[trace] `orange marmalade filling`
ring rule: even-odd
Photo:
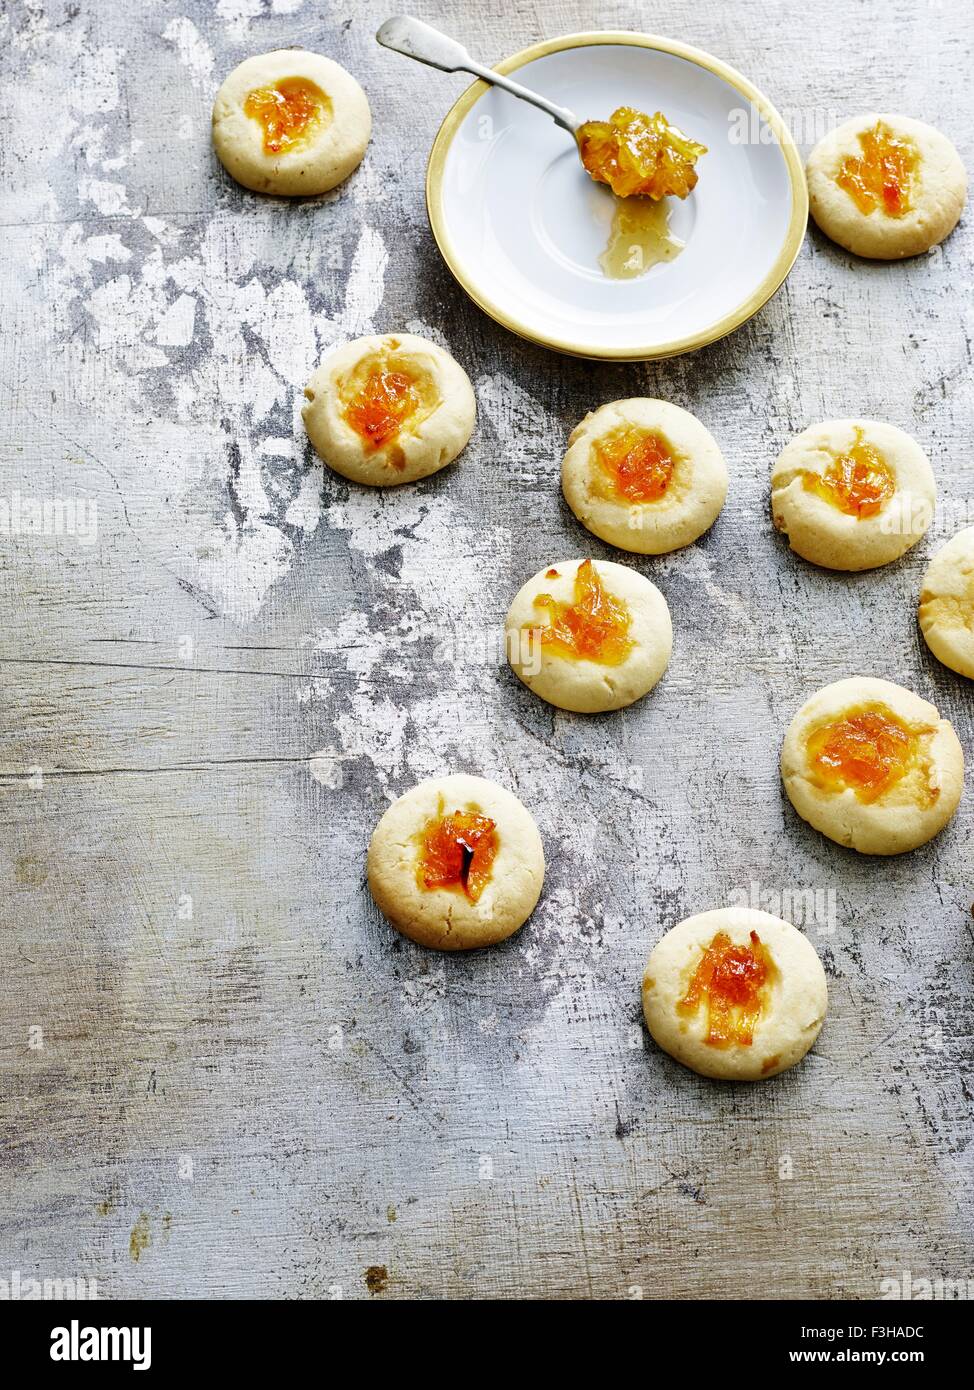
[[[858,138],[862,149],[862,156],[846,156],[835,179],[838,186],[848,193],[863,214],[869,215],[878,207],[891,217],[900,217],[910,210],[913,180],[920,161],[920,152],[912,138],[898,136],[881,120],[870,130],[861,133]]]
[[[670,124],[659,110],[652,117],[631,107],[619,107],[607,121],[587,121],[579,127],[577,137],[583,166],[595,181],[605,183],[619,196],[643,195],[658,200],[671,194],[684,199],[699,181],[694,162],[708,150]]]
[[[880,452],[872,445],[865,442],[862,429],[857,427],[854,443],[846,453],[833,455],[833,460],[824,473],[805,472],[802,484],[806,490],[813,491],[844,513],[861,518],[876,515],[896,491],[895,476]]]
[[[369,373],[364,383],[347,404],[344,417],[371,449],[376,450],[394,439],[419,405],[415,378],[403,371],[395,371],[376,366]]]
[[[720,1048],[732,1045],[752,1046],[753,1032],[765,1004],[767,986],[774,971],[772,959],[755,931],[750,931],[750,945],[735,945],[724,931],[717,933],[703,953],[683,999],[677,1006],[678,1013],[693,1016],[704,1003],[708,1010],[708,1031],[704,1041],[709,1045]]]
[[[613,491],[624,499],[634,502],[652,502],[661,499],[669,486],[675,466],[675,459],[667,443],[662,436],[654,432],[633,427],[628,427],[595,441],[594,450],[597,462],[609,480]]]
[[[308,140],[330,113],[330,100],[317,85],[304,78],[292,77],[251,91],[244,104],[244,114],[257,121],[263,126],[263,147],[266,154],[287,153]]]
[[[562,658],[591,660],[606,665],[618,665],[626,659],[634,645],[627,636],[631,623],[631,612],[626,604],[606,591],[591,560],[587,559],[579,565],[575,578],[573,603],[560,602],[548,594],[539,594],[534,601],[535,606],[548,612],[548,625],[528,629],[552,654]]]
[[[422,833],[422,844],[417,874],[420,886],[426,889],[448,888],[461,890],[471,902],[476,902],[490,878],[498,847],[495,821],[476,812],[458,810],[448,814],[439,814],[427,823]]]
[[[913,729],[884,704],[872,704],[848,712],[813,731],[806,742],[808,762],[816,782],[827,790],[838,791],[851,788],[860,800],[866,803],[874,802],[911,771],[919,760],[921,735],[932,730]],[[939,792],[932,788],[930,795],[935,799]]]

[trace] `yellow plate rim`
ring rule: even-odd
[[[518,52],[497,65],[495,71],[505,75],[532,61],[551,53],[579,47],[613,45],[651,48],[684,58],[721,77],[757,107],[782,149],[792,189],[792,209],[788,229],[776,262],[763,281],[746,300],[702,332],[639,349],[594,350],[586,343],[536,334],[528,325],[500,309],[485,292],[464,275],[447,231],[442,196],[446,157],[460,124],[475,103],[490,87],[479,79],[458,98],[442,122],[431,148],[426,175],[426,207],[432,234],[451,274],[474,303],[498,323],[527,341],[569,355],[595,360],[634,361],[656,360],[691,352],[725,337],[752,317],[780,288],[794,264],[803,242],[808,220],[808,192],[801,158],[786,124],[769,100],[735,68],[697,48],[663,37],[623,31],[587,31],[541,42]]]

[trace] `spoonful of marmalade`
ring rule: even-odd
[[[591,120],[579,125],[576,134],[582,164],[593,180],[607,184],[619,197],[645,196],[657,201],[669,195],[685,199],[699,181],[695,163],[708,150],[705,146],[693,140],[667,121],[660,110],[651,116],[630,107],[624,106],[617,109],[607,121]]]
[[[463,46],[423,22],[408,16],[395,16],[384,23],[376,34],[379,44],[443,71],[465,71],[541,109],[575,138],[583,166],[595,182],[604,183],[619,197],[643,196],[658,201],[670,195],[685,199],[699,180],[695,163],[708,149],[681,132],[659,110],[652,116],[628,106],[619,107],[607,121],[593,120],[580,122],[573,112],[475,61]]]

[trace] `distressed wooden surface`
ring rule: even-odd
[[[974,750],[971,689],[928,656],[913,621],[919,578],[933,548],[972,517],[971,219],[931,257],[892,267],[855,262],[812,230],[786,288],[746,327],[708,351],[655,366],[596,366],[543,353],[491,324],[457,291],[429,238],[423,199],[424,158],[441,117],[465,83],[379,50],[371,35],[392,6],[280,0],[152,0],[135,5],[10,0],[0,15],[4,86],[0,397],[2,496],[95,500],[98,538],[2,534],[2,837],[0,1277],[95,1277],[103,1296],[430,1297],[875,1296],[884,1275],[967,1277],[971,1272],[972,800],[933,845],[891,863],[861,859],[814,834],[782,800],[775,759],[790,713],[818,685],[856,672],[891,677],[934,699]],[[697,412],[724,446],[733,482],[713,532],[687,552],[638,564],[668,596],[677,629],[672,666],[656,693],[625,713],[590,719],[557,713],[517,685],[495,639],[511,594],[540,565],[601,548],[567,513],[556,482],[567,431],[591,406],[632,393],[666,397]],[[872,105],[941,123],[970,163],[972,11],[961,4],[676,1],[665,8],[571,0],[477,7],[418,0],[414,8],[490,61],[556,33],[599,27],[656,29],[721,55],[811,129]],[[753,1089],[706,1083],[659,1054],[641,1030],[638,983],[648,948],[680,918],[750,892],[806,890],[835,905],[834,932],[805,921],[830,973],[831,1017],[804,1066]],[[543,903],[521,934],[489,952],[446,958],[405,943],[378,917],[364,886],[363,847],[384,805],[422,776],[459,768],[514,787],[539,820],[550,864]],[[370,329],[423,331],[448,343],[478,388],[479,427],[460,464],[433,479],[379,496],[321,474],[297,419],[302,383],[330,344]],[[792,559],[770,529],[768,470],[783,442],[814,419],[849,413],[885,417],[915,433],[932,455],[944,506],[931,534],[902,563],[869,575],[827,575]],[[214,87],[243,56],[295,42],[333,55],[363,80],[376,130],[362,169],[333,196],[292,206],[235,187],[213,160],[207,130]]]

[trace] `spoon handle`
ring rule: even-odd
[[[377,41],[385,47],[447,72],[462,70],[506,91],[542,110],[574,137],[580,123],[574,113],[549,101],[540,95],[475,61],[463,46],[426,23],[409,16],[395,16],[384,23],[376,34]]]

